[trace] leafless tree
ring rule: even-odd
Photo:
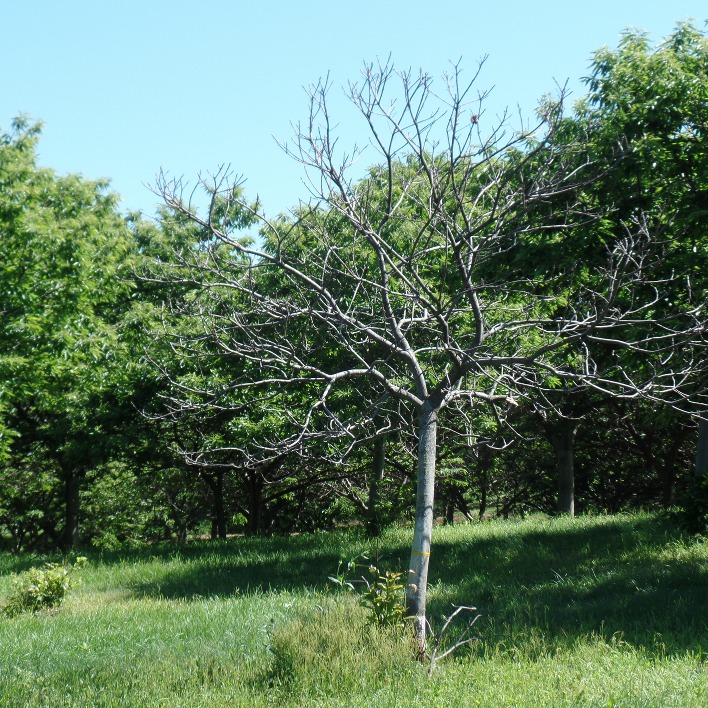
[[[672,367],[678,343],[700,342],[705,333],[702,308],[691,305],[658,321],[654,313],[662,284],[651,282],[650,263],[659,231],[638,220],[611,246],[589,276],[574,283],[553,262],[527,269],[517,262],[524,243],[567,239],[578,229],[590,229],[602,210],[584,197],[585,189],[608,169],[588,160],[581,131],[569,136],[563,116],[563,96],[544,102],[536,125],[512,131],[505,115],[495,122],[484,112],[484,94],[475,93],[477,74],[467,83],[456,65],[438,88],[426,73],[397,72],[387,64],[366,66],[360,83],[348,85],[347,93],[369,132],[366,146],[347,152],[340,147],[328,108],[329,82],[320,82],[309,91],[309,117],[285,151],[303,165],[313,199],[288,218],[268,219],[257,205],[245,204],[237,184],[224,172],[203,183],[213,198],[205,214],[191,208],[178,184],[161,177],[157,186],[167,206],[197,223],[211,237],[208,255],[193,261],[186,279],[202,288],[203,299],[198,301],[202,328],[189,343],[184,337],[175,345],[187,349],[197,340],[210,342],[215,352],[240,362],[226,388],[265,402],[282,390],[306,391],[309,404],[297,421],[298,433],[280,444],[295,447],[308,433],[331,434],[355,441],[361,414],[390,427],[396,404],[417,411],[417,495],[414,534],[406,590],[421,655],[426,650],[426,601],[431,544],[438,425],[444,410],[489,406],[499,418],[532,386],[543,386],[548,377],[579,381],[599,389],[630,396],[675,391],[691,376],[692,362],[684,355],[682,367]],[[643,351],[649,363],[638,380],[615,360],[603,367],[592,356],[595,347]],[[261,224],[261,238],[249,242],[239,235],[239,219],[227,216],[247,212]],[[226,405],[216,389],[186,396],[174,405]],[[336,399],[343,389],[361,391],[360,417],[351,403],[341,409]],[[363,179],[355,164],[364,156],[373,165]]]

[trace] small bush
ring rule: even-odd
[[[406,608],[403,596],[404,585],[402,581],[403,573],[395,571],[380,572],[378,568],[371,566],[368,571],[375,577],[371,582],[363,578],[367,588],[362,595],[362,603],[370,612],[370,620],[381,626],[398,626],[402,624],[406,614]]]
[[[13,591],[6,603],[2,608],[2,614],[6,617],[14,617],[23,613],[33,613],[46,609],[51,609],[59,606],[74,583],[70,577],[73,572],[83,566],[87,560],[80,556],[72,567],[48,562],[43,568],[33,568],[21,574],[13,583]]]
[[[374,565],[365,566],[354,561],[350,561],[343,572],[341,562],[335,575],[328,577],[330,581],[338,587],[346,589],[351,592],[357,592],[356,584],[363,585],[365,589],[360,594],[360,603],[369,610],[369,618],[371,622],[379,625],[392,627],[402,625],[406,614],[406,608],[404,594],[403,573],[389,570],[382,571]],[[359,567],[366,568],[371,581],[364,574],[357,578],[349,577],[348,573],[354,571]]]

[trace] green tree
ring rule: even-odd
[[[559,380],[556,376],[534,381],[535,395],[541,394],[538,411],[557,458],[560,487],[558,511],[573,514],[574,440],[581,421],[615,396],[646,397],[695,415],[706,411],[706,281],[708,246],[702,226],[708,204],[707,157],[705,149],[705,107],[708,96],[708,57],[706,37],[687,23],[682,25],[664,42],[653,48],[644,33],[626,32],[617,50],[605,48],[594,54],[591,76],[585,80],[589,91],[563,129],[573,132],[585,131],[588,157],[598,165],[607,165],[607,175],[586,187],[583,201],[595,205],[604,217],[557,239],[533,238],[511,253],[507,265],[509,277],[515,277],[529,266],[522,261],[537,262],[542,269],[553,263],[566,272],[569,281],[585,282],[588,294],[596,291],[593,274],[607,256],[607,245],[620,244],[633,231],[630,257],[638,263],[641,280],[620,297],[628,311],[628,297],[635,297],[637,306],[623,328],[614,327],[617,342],[634,341],[634,347],[618,346],[599,329],[577,344],[589,348],[598,374],[593,380]],[[631,384],[623,391],[603,384],[604,372],[613,380],[619,371],[630,372]],[[553,280],[554,306],[563,303],[565,287],[561,280]],[[585,358],[578,349],[573,355],[579,372]]]
[[[603,49],[594,55],[592,75],[587,79],[588,95],[577,109],[583,117],[597,125],[595,154],[607,154],[609,147],[622,140],[627,145],[622,160],[602,184],[602,197],[612,203],[612,227],[615,233],[640,218],[661,236],[661,251],[651,271],[645,275],[646,287],[655,289],[655,299],[652,316],[667,321],[666,352],[670,352],[673,318],[680,312],[690,313],[695,322],[694,347],[684,348],[683,385],[679,388],[667,387],[682,394],[664,400],[691,413],[705,411],[708,404],[706,396],[706,294],[708,290],[708,245],[704,225],[708,209],[708,154],[706,150],[706,105],[708,101],[708,38],[689,23],[683,23],[658,47],[651,46],[646,35],[635,31],[626,32],[617,50]],[[675,363],[667,369],[674,372],[681,368]]]
[[[117,332],[118,319],[128,306],[130,290],[122,265],[129,259],[132,241],[127,226],[117,211],[115,195],[107,191],[107,183],[88,181],[73,175],[62,177],[37,165],[36,147],[41,127],[24,118],[14,120],[11,133],[0,136],[0,311],[0,430],[3,434],[4,475],[30,478],[41,469],[56,494],[61,494],[62,520],[48,518],[47,507],[32,509],[34,515],[44,515],[44,531],[65,548],[72,548],[79,540],[80,484],[88,470],[112,455],[108,431],[118,424],[122,413],[113,404],[122,397],[121,346]],[[60,542],[57,533],[58,524],[62,526]]]

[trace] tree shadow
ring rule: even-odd
[[[185,544],[177,548],[167,546],[151,553],[149,559],[154,565],[150,580],[128,583],[133,595],[171,599],[189,600],[204,597],[227,597],[244,593],[308,589],[323,590],[330,583],[328,578],[336,572],[341,559],[351,557],[361,552],[361,546],[367,542],[361,534],[313,534],[291,537],[241,538],[217,542],[202,541]],[[115,564],[145,560],[144,552],[140,551],[132,554],[103,555],[102,563]]]
[[[514,645],[536,634],[552,645],[571,645],[582,637],[595,636],[639,646],[653,654],[705,653],[708,628],[708,573],[705,564],[664,552],[668,543],[677,541],[681,535],[657,517],[626,517],[598,525],[567,526],[563,530],[533,531],[483,538],[471,537],[469,544],[433,543],[434,563],[431,567],[431,582],[439,586],[431,594],[429,616],[436,619],[450,614],[452,605],[475,605],[483,616],[476,628],[486,645]]]
[[[41,568],[48,563],[73,563],[76,557],[82,553],[74,554],[68,557],[62,554],[57,552],[46,554],[35,552],[18,554],[10,552],[2,552],[0,555],[0,576],[22,573],[32,568]]]

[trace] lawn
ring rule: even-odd
[[[511,706],[708,706],[708,542],[682,535],[659,515],[642,514],[558,519],[543,518],[435,528],[431,561],[429,617],[437,630],[454,605],[475,605],[483,615],[474,628],[477,641],[440,663],[430,679],[425,666],[415,662],[408,633],[375,628],[354,596],[334,587],[328,579],[343,561],[365,554],[381,568],[405,570],[410,544],[410,529],[389,529],[377,543],[356,531],[272,538],[238,538],[223,542],[194,541],[182,546],[159,546],[119,552],[88,553],[89,565],[80,572],[81,584],[73,590],[60,610],[0,620],[0,706],[294,706]],[[10,593],[13,574],[53,557],[0,555],[0,597]]]

